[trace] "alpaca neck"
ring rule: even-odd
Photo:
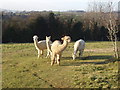
[[[68,42],[64,40],[63,43],[60,48],[61,48],[62,52],[65,48],[66,50],[66,48],[68,44]]]
[[[37,49],[38,47],[38,40],[34,40],[34,44]]]
[[[50,41],[46,41],[47,50],[51,52],[52,52],[51,48]]]

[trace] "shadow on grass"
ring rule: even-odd
[[[97,64],[108,64],[108,63],[115,62],[116,60],[113,59],[112,56],[109,56],[109,55],[103,55],[103,56],[88,56],[88,57],[76,58],[76,60],[72,60],[72,58],[71,57],[63,57],[63,60],[71,60],[70,62],[65,62],[61,66],[80,66],[81,64],[96,64],[97,65]],[[90,61],[90,60],[94,60],[94,62],[93,61]],[[82,62],[79,62],[82,61]],[[98,60],[99,59],[99,61]],[[83,61],[83,60],[85,60]],[[102,59],[103,59],[103,60]],[[105,60],[104,60],[105,59]],[[88,60],[89,60],[89,61]],[[101,60],[102,60],[102,61]]]
[[[99,55],[101,56],[97,55],[95,56],[93,56],[81,57],[82,58],[76,57],[76,60],[92,60],[101,59],[99,60],[104,59],[109,59],[113,57],[109,55]],[[71,57],[62,57],[64,61],[65,60],[71,60],[73,58]]]
[[[109,59],[113,57],[109,55],[97,55],[95,56],[91,56],[83,57],[80,59],[85,60],[90,60],[103,59]]]

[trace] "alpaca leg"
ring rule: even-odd
[[[50,57],[49,56],[49,51],[47,49],[47,54],[46,58]]]
[[[81,51],[81,57],[83,54],[84,49],[82,50]]]
[[[61,55],[57,54],[57,64],[60,65],[60,59]]]
[[[40,54],[43,55],[43,50],[41,50]]]
[[[55,58],[55,63],[57,63],[57,55]]]
[[[42,51],[38,50],[38,59],[40,56],[40,52]]]
[[[79,53],[79,57],[81,57],[83,53],[83,50],[80,50]]]
[[[55,61],[55,54],[52,54],[51,59],[51,65],[52,67]]]
[[[46,58],[48,58],[50,56],[50,52],[51,51],[47,50],[47,54]]]

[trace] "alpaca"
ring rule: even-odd
[[[77,52],[79,51],[79,57],[81,57],[83,53],[85,46],[85,41],[81,39],[79,40],[77,40],[74,45],[74,52],[72,56],[73,58],[73,60],[75,60]]]
[[[50,38],[51,40],[51,36],[47,37],[46,35],[46,41],[47,51],[50,52],[50,56],[52,54],[51,50],[51,46],[52,44]]]
[[[33,38],[35,47],[38,51],[38,57],[39,59],[40,55],[43,55],[43,51],[46,49],[47,49],[46,42],[46,40],[42,40],[38,42],[38,36],[37,35],[33,36]],[[50,54],[51,53],[47,50],[47,56],[46,56],[47,58]],[[53,42],[49,41],[50,44]]]
[[[55,40],[50,46],[49,42],[49,38],[48,40],[46,36],[46,41],[47,47],[51,52],[51,67],[55,62],[55,58],[56,60],[58,65],[60,65],[60,60],[62,53],[66,48],[68,44],[71,40],[70,36],[63,36],[65,37],[61,38],[63,40],[63,44],[61,44],[61,42],[57,40]]]

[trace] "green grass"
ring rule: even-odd
[[[5,88],[117,88],[118,86],[118,62],[120,61],[113,62],[111,58],[113,53],[112,48],[111,42],[87,42],[86,45],[85,51],[82,58],[76,58],[76,60],[72,60],[71,56],[73,51],[73,43],[70,43],[66,50],[63,53],[61,60],[61,65],[59,66],[55,64],[54,66],[50,66],[50,58],[45,58],[46,54],[46,51],[44,51],[44,55],[39,58],[41,59],[37,59],[37,51],[32,43],[22,44],[3,44],[2,47],[2,87]]]

